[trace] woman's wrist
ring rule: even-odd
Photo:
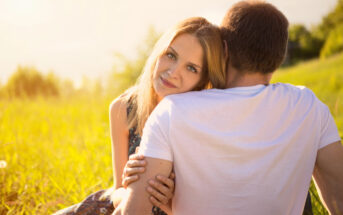
[[[166,214],[171,215],[172,215],[171,203],[170,205],[171,202],[171,200],[169,203],[165,205],[166,204],[162,204],[160,207],[160,209],[162,209]]]
[[[114,208],[116,208],[118,206],[125,195],[126,193],[126,189],[123,187],[121,187],[115,190],[114,191],[111,195],[111,200],[113,203]]]

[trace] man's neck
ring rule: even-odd
[[[272,73],[268,74],[264,74],[262,73],[245,71],[243,72],[239,71],[234,68],[230,67],[228,73],[227,85],[225,86],[228,88],[241,87],[245,87],[258,85],[262,84],[264,85],[268,85],[271,79],[272,75]]]

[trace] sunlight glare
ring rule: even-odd
[[[40,16],[41,8],[39,2],[36,0],[5,0],[4,4],[2,6],[1,12],[6,14],[3,14],[3,17],[5,17],[7,23],[12,25],[19,26],[23,26],[28,27],[35,24],[41,23],[43,17]]]

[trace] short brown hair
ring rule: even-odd
[[[221,25],[222,36],[228,45],[228,60],[234,68],[240,71],[245,71],[258,72],[266,74],[274,71],[280,66],[284,59],[287,47],[288,35],[288,20],[280,11],[271,4],[259,1],[241,1],[232,6],[226,14]]]

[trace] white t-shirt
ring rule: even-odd
[[[337,128],[327,106],[320,102],[310,90],[304,87],[297,87],[287,84],[271,84],[267,86],[261,85],[249,87],[241,87],[222,90],[214,89],[169,96],[162,100],[152,113],[145,126],[139,152],[146,156],[168,160],[173,162],[176,179],[175,195],[173,199],[173,214],[193,214],[200,215],[217,214],[262,214],[302,214],[318,150],[326,145],[340,140]]]

